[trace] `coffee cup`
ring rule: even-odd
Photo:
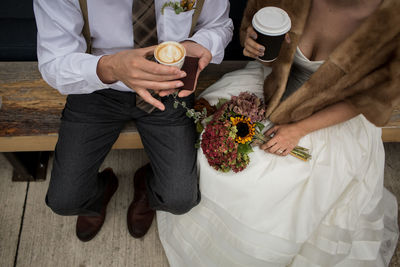
[[[286,33],[290,30],[291,26],[291,22],[290,18],[287,13],[283,10],[279,8],[275,7],[264,7],[257,12],[253,17],[252,21],[252,25],[258,36],[257,38],[257,42],[265,47],[264,56],[260,57],[259,56],[259,60],[265,62],[272,62],[278,57],[281,47],[283,41]]]
[[[171,41],[161,42],[155,49],[154,52],[154,56],[157,62],[164,65],[171,66],[175,66],[181,69],[183,65],[185,59],[186,53],[184,46],[177,42]]]

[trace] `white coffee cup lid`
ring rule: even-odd
[[[291,21],[289,15],[283,10],[279,8],[275,7],[264,7],[257,12],[253,17],[252,24],[254,29],[261,33],[268,35],[275,36],[281,35],[286,33],[290,30],[291,26]]]

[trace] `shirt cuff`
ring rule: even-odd
[[[81,72],[84,79],[91,86],[97,87],[100,89],[108,88],[111,86],[108,84],[106,84],[101,81],[97,74],[97,67],[99,59],[103,56],[91,56],[81,62]]]
[[[224,53],[222,50],[222,53],[218,53],[217,51],[213,51],[213,45],[208,38],[204,38],[203,36],[194,34],[191,38],[188,38],[185,40],[192,41],[201,45],[207,49],[209,50],[212,55],[212,59],[210,62],[210,63],[215,64],[220,64],[222,61],[224,57]]]

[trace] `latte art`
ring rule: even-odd
[[[172,64],[177,62],[183,58],[184,54],[181,48],[174,44],[170,44],[161,45],[157,50],[157,58],[161,61],[168,64]]]
[[[155,48],[154,52],[154,56],[157,62],[164,65],[170,66],[174,66],[180,68],[182,68],[183,64],[185,60],[186,52],[185,47],[181,44],[177,42],[171,41],[167,41],[160,44]]]

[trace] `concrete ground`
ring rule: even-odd
[[[167,267],[168,263],[159,240],[155,222],[145,238],[138,240],[131,238],[126,227],[126,211],[133,197],[133,187],[132,174],[148,160],[143,150],[135,150],[123,151],[111,151],[103,166],[112,167],[119,178],[120,184],[119,188],[109,205],[106,221],[101,231],[95,239],[87,243],[80,242],[75,236],[75,227],[76,217],[63,217],[55,215],[44,205],[44,197],[48,186],[49,176],[46,181],[29,183],[23,182],[11,183],[12,168],[1,153],[0,156],[0,266],[34,266],[46,267],[73,266],[81,267],[90,266],[107,266]],[[400,143],[385,143],[386,154],[385,185],[400,201]],[[395,267],[400,266],[400,248],[397,249],[390,266]]]

